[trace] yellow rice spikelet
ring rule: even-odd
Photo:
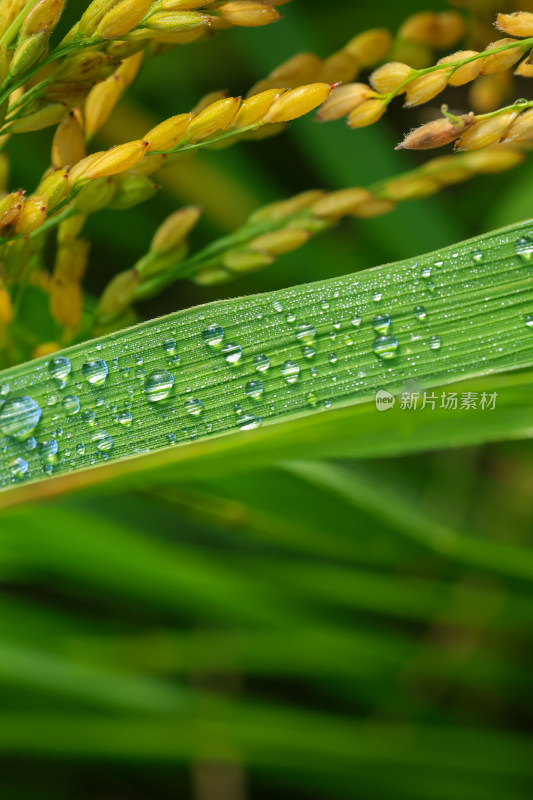
[[[284,219],[293,215],[307,208],[324,196],[324,192],[320,190],[308,190],[285,200],[277,201],[257,209],[249,218],[252,223],[262,222],[267,220],[274,221]]]
[[[387,182],[385,190],[388,199],[396,201],[401,201],[418,199],[423,198],[435,193],[439,190],[439,184],[436,180],[429,176],[417,175],[403,177]]]
[[[376,69],[369,77],[369,81],[374,90],[382,94],[388,94],[397,90],[400,85],[412,75],[413,69],[408,65],[402,62],[389,62]]]
[[[354,57],[361,67],[367,68],[379,62],[385,57],[392,45],[392,34],[386,29],[372,29],[363,32],[349,41],[344,50]]]
[[[8,133],[23,133],[36,131],[60,123],[67,112],[66,108],[63,104],[57,103],[53,103],[47,105],[32,113],[8,123],[7,128]]]
[[[507,142],[530,142],[533,138],[533,108],[530,108],[520,114],[512,123],[500,141]]]
[[[270,74],[268,78],[279,83],[280,85],[272,88],[294,88],[299,85],[311,83],[318,79],[322,65],[322,59],[313,53],[307,52],[302,52],[292,57],[278,66]]]
[[[489,52],[493,49],[496,49],[506,44],[511,44],[515,42],[517,46],[488,56],[482,59],[482,64],[481,75],[491,75],[506,71],[512,67],[523,56],[524,48],[519,46],[519,41],[511,38],[504,38],[491,43],[486,47],[484,52]]]
[[[310,232],[297,228],[286,228],[262,235],[252,240],[249,244],[249,249],[254,250],[261,251],[274,256],[290,252],[297,249],[308,241],[310,237]]]
[[[172,117],[164,121],[147,132],[143,138],[148,142],[146,153],[154,151],[170,150],[176,146],[185,136],[188,127],[194,115],[190,114],[181,114]]]
[[[175,212],[168,217],[159,227],[154,235],[150,246],[150,250],[159,254],[164,254],[172,251],[181,244],[198,222],[202,210],[198,207],[186,207]]]
[[[65,0],[39,0],[29,12],[25,19],[21,29],[21,35],[24,37],[43,32],[49,32],[55,27],[59,20],[65,4]]]
[[[346,83],[353,80],[359,72],[359,64],[355,57],[344,50],[335,53],[325,60],[321,68],[319,76],[320,81],[328,84],[339,83],[339,82]]]
[[[135,166],[144,157],[147,145],[145,141],[141,140],[136,140],[114,147],[107,151],[98,159],[88,167],[84,174],[85,177],[92,180],[98,178],[115,175],[125,171]]]
[[[322,122],[336,120],[345,116],[356,108],[369,98],[377,97],[377,94],[367,84],[361,83],[350,83],[336,87],[325,102],[319,109],[316,116],[316,120]]]
[[[533,13],[529,12],[518,11],[510,14],[498,13],[495,26],[503,32],[515,37],[529,37],[533,36]]]
[[[80,122],[79,115],[72,111],[61,121],[55,132],[52,144],[52,164],[56,167],[68,166],[73,165],[85,157],[86,153],[85,148],[85,144],[82,126]]]
[[[447,84],[449,75],[449,70],[444,69],[432,72],[414,79],[406,88],[406,97],[405,106],[412,107],[422,104],[432,99],[445,89]]]
[[[207,26],[211,23],[213,17],[194,11],[176,12],[159,12],[151,15],[145,23],[148,29],[164,33],[179,33],[189,31]]]
[[[484,60],[480,58],[457,68],[449,77],[448,80],[449,85],[456,86],[461,86],[474,80],[481,72]],[[477,51],[469,50],[459,51],[440,59],[437,64],[447,64],[455,62],[477,55]]]
[[[385,112],[387,107],[380,99],[369,99],[358,105],[348,116],[347,121],[349,128],[356,128],[365,127],[373,124],[381,118]]]
[[[187,128],[187,137],[189,141],[196,142],[205,139],[219,131],[223,130],[230,126],[236,115],[241,103],[241,98],[237,97],[229,97],[217,101],[206,108],[202,112],[192,119]]]
[[[238,129],[261,123],[264,116],[271,107],[274,102],[280,95],[282,90],[274,89],[270,89],[254,95],[244,100],[239,110],[232,123],[232,128]]]
[[[497,142],[504,136],[507,130],[518,115],[519,111],[508,111],[493,117],[483,120],[478,121],[463,134],[456,144],[457,150],[476,150],[484,148]]]
[[[22,208],[21,213],[15,226],[15,233],[21,235],[25,235],[37,229],[44,221],[46,217],[46,200],[43,196],[37,195],[31,195],[26,200]]]
[[[317,201],[311,207],[311,211],[316,215],[320,217],[331,218],[336,218],[354,213],[360,204],[371,198],[371,192],[363,188],[354,187],[354,188],[345,189],[330,193]]]
[[[263,119],[264,123],[273,123],[286,122],[302,116],[321,105],[328,99],[334,87],[328,84],[322,83],[313,83],[290,90],[283,94],[274,102],[269,110],[265,115]]]
[[[258,0],[233,0],[222,5],[217,9],[224,20],[232,25],[246,27],[255,27],[267,25],[280,19],[280,13],[269,3]]]
[[[50,355],[57,351],[61,349],[61,345],[57,342],[50,341],[40,344],[33,350],[32,354],[32,358],[36,359],[42,357]]]
[[[116,75],[112,75],[104,81],[97,84],[90,91],[86,101],[84,111],[86,136],[90,139],[102,126],[106,121],[111,113],[120,95],[121,89],[120,81]]]
[[[152,4],[152,0],[122,0],[108,11],[99,23],[96,30],[96,34],[103,39],[117,39],[129,33],[147,14]]]

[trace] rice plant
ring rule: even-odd
[[[526,2],[382,3],[378,9],[334,0],[92,0],[0,0],[0,477],[2,601],[0,648],[0,784],[6,797],[236,800],[251,798],[522,799],[531,793],[531,580],[533,381],[533,222],[530,218],[533,4]]]

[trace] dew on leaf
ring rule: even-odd
[[[228,343],[222,347],[221,351],[226,361],[230,364],[237,364],[240,360],[242,356],[242,348],[239,344],[235,343]]]
[[[258,417],[254,415],[250,414],[246,414],[240,418],[239,423],[239,427],[241,431],[252,430],[257,428],[262,424],[262,420]]]
[[[150,374],[146,380],[144,386],[144,392],[148,401],[154,403],[166,399],[169,395],[174,385],[174,378],[172,374],[165,370],[159,370]]]
[[[215,324],[212,324],[205,329],[201,334],[204,341],[209,347],[215,348],[219,348],[221,345],[225,335],[224,330],[222,327]]]
[[[190,398],[185,401],[184,406],[187,413],[193,416],[198,416],[202,413],[203,409],[203,403],[197,398]]]
[[[281,373],[286,382],[290,384],[294,384],[298,379],[300,372],[300,368],[297,362],[291,361],[289,360],[284,363],[281,368]]]
[[[96,360],[85,362],[82,367],[82,376],[92,385],[100,386],[104,384],[108,373],[108,367],[106,362],[101,359],[96,359]]]
[[[518,239],[515,243],[515,250],[516,254],[521,261],[528,264],[532,261],[533,257],[533,240],[528,237],[523,237]]]
[[[114,443],[113,439],[106,431],[102,430],[96,432],[91,436],[92,440],[95,444],[98,451],[102,452],[106,452],[112,449]]]
[[[429,343],[429,348],[433,350],[437,350],[440,348],[441,344],[441,340],[440,336],[436,335],[434,335],[429,338],[428,345]]]
[[[11,473],[14,477],[19,478],[24,477],[28,473],[29,467],[28,462],[21,457],[17,456],[10,461],[8,465],[9,469]]]
[[[52,377],[60,381],[65,381],[72,370],[71,362],[66,356],[57,356],[52,358],[48,366],[49,371]]]
[[[5,434],[18,438],[22,438],[35,429],[42,415],[42,410],[35,400],[28,396],[20,396],[6,400],[0,409],[0,430]]]
[[[245,387],[245,394],[255,400],[259,400],[263,393],[264,388],[263,383],[259,380],[254,379],[248,382]]]
[[[391,335],[377,337],[374,341],[372,346],[375,354],[381,358],[387,360],[394,358],[397,354],[398,346],[398,340],[392,335]]]
[[[68,416],[76,415],[80,410],[80,401],[78,397],[74,395],[68,395],[63,398],[61,405],[63,409]]]
[[[295,330],[296,338],[300,341],[305,345],[312,345],[316,338],[316,328],[312,324],[306,323],[302,323],[297,326]]]
[[[265,354],[259,354],[253,357],[253,364],[256,370],[262,373],[267,372],[270,366],[270,359]]]

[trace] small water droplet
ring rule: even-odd
[[[14,458],[9,462],[8,466],[10,471],[13,476],[17,478],[21,478],[25,476],[28,472],[29,466],[28,462],[19,456]]]
[[[289,360],[284,363],[281,368],[281,373],[285,380],[289,384],[294,384],[298,379],[300,372],[300,368],[297,362],[291,361]]]
[[[162,345],[163,350],[169,355],[175,355],[177,351],[177,344],[176,340],[172,339],[168,339],[163,342]]]
[[[76,445],[76,452],[80,455],[84,455],[85,453],[85,445],[84,443],[80,443]]]
[[[330,364],[334,364],[337,363],[338,359],[337,354],[333,352],[331,352],[328,357],[328,360]]]
[[[190,398],[185,401],[184,406],[187,413],[193,416],[198,416],[202,413],[203,409],[203,403],[197,398]]]
[[[256,370],[262,373],[267,372],[270,366],[270,362],[269,357],[263,354],[259,354],[253,357],[253,364]]]
[[[257,428],[262,424],[262,420],[258,417],[254,415],[250,414],[246,414],[240,418],[239,423],[239,427],[241,431],[252,430]]]
[[[374,302],[380,302],[382,299],[383,295],[381,294],[383,293],[378,291],[374,293],[372,298]]]
[[[352,334],[348,333],[343,338],[344,344],[347,346],[353,346],[355,342],[354,338],[353,338]]]
[[[117,421],[122,425],[126,427],[130,426],[133,419],[131,412],[127,410],[122,410],[124,411],[119,412],[117,416]]]
[[[242,348],[239,344],[235,343],[228,343],[222,347],[221,351],[226,361],[231,364],[237,364],[240,360],[242,356]]]
[[[63,409],[68,416],[76,415],[80,410],[80,401],[78,397],[74,395],[68,395],[63,398],[61,405]]]
[[[151,373],[144,383],[144,392],[148,401],[154,403],[166,399],[169,395],[174,385],[174,378],[172,374],[164,369]]]
[[[296,320],[296,314],[295,316],[294,312],[289,312],[286,317],[286,319],[287,323],[291,324],[295,322]]]
[[[427,316],[427,312],[424,306],[418,306],[414,308],[413,313],[415,318],[419,321],[423,321],[425,320]]]
[[[28,396],[21,396],[7,399],[0,409],[0,429],[4,434],[19,438],[23,438],[33,430],[37,426],[42,414],[42,410],[35,400]]]
[[[527,315],[525,318],[525,323],[526,327],[531,328],[533,329],[533,315]]]
[[[82,413],[82,418],[88,425],[92,426],[96,426],[96,412],[92,409],[88,409]]]
[[[476,263],[481,263],[483,260],[483,252],[480,250],[474,250],[476,251],[472,251],[471,256],[472,260]]]
[[[212,324],[205,329],[202,333],[202,337],[205,343],[209,346],[215,348],[219,348],[221,345],[225,335],[224,330],[222,327],[215,324]]]
[[[278,313],[282,313],[283,311],[283,305],[279,300],[275,300],[272,304],[273,309]]]
[[[422,278],[427,279],[431,277],[431,266],[428,265],[423,268],[420,273]],[[434,265],[437,266],[437,265],[438,264]]]
[[[66,356],[57,356],[52,358],[48,366],[49,371],[52,377],[60,381],[65,381],[72,370],[71,362]]]
[[[376,332],[380,333],[385,334],[387,333],[391,323],[391,317],[387,314],[379,314],[374,317],[372,321],[372,326]]]
[[[515,250],[516,254],[520,260],[524,263],[530,263],[533,257],[533,241],[528,237],[523,237],[518,239],[515,243]]]
[[[330,306],[329,302],[325,301],[323,301],[320,306],[322,310],[329,310]]]
[[[372,346],[374,353],[381,358],[386,360],[394,358],[396,356],[398,347],[398,341],[392,334],[387,336],[380,336],[375,339]]]
[[[57,441],[54,439],[50,439],[52,440],[42,442],[39,449],[39,452],[42,458],[47,461],[54,461],[57,455],[59,448]]]
[[[241,415],[243,412],[243,408],[242,404],[238,403],[235,403],[234,406],[234,410],[237,415]]]
[[[175,444],[177,440],[177,438],[176,434],[172,433],[169,433],[167,436],[167,440],[169,444]]]
[[[10,388],[9,384],[5,383],[1,385],[0,386],[0,397],[5,397],[8,393],[9,395]]]
[[[429,343],[428,341],[429,347],[430,349],[435,350],[439,349],[441,345],[441,340],[440,336],[436,335],[434,335],[429,338]]]
[[[259,380],[254,379],[248,382],[245,387],[245,392],[247,396],[255,400],[259,400],[262,395],[264,390],[263,383]]]
[[[89,383],[93,385],[103,385],[108,374],[108,367],[105,361],[101,359],[95,359],[97,360],[85,362],[82,367],[82,374]]]
[[[124,367],[120,369],[120,373],[124,379],[128,377],[130,372],[130,368],[128,367]]]
[[[317,406],[318,399],[316,393],[312,392],[309,392],[306,397],[306,399],[307,403],[313,407]]]
[[[362,319],[358,316],[354,316],[351,320],[351,325],[355,327],[359,327],[361,323]]]
[[[114,442],[113,438],[108,434],[102,430],[96,432],[91,436],[92,440],[95,444],[98,451],[102,452],[106,452],[112,449]]]
[[[306,323],[302,323],[297,326],[295,330],[297,339],[306,345],[312,345],[316,338],[316,328],[312,324]]]
[[[34,437],[30,437],[25,441],[24,446],[26,450],[31,451],[35,450],[37,446],[37,442],[35,438]]]
[[[305,345],[302,349],[302,354],[304,357],[309,359],[314,357],[316,355],[316,351],[311,347],[307,345]]]

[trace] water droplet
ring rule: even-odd
[[[24,446],[26,450],[31,451],[35,450],[37,446],[37,442],[35,438],[34,437],[30,437],[25,441]]]
[[[291,324],[295,322],[296,320],[296,314],[295,316],[294,312],[289,312],[286,317],[286,319],[287,323]]]
[[[120,412],[117,416],[117,420],[122,426],[129,427],[133,419],[131,412],[126,410]]]
[[[264,374],[270,368],[270,363],[269,357],[263,354],[259,354],[253,357],[253,364],[256,370]]]
[[[302,342],[306,345],[312,345],[316,338],[316,328],[312,324],[306,323],[302,323],[297,326],[295,330],[297,339]]]
[[[311,347],[307,345],[302,348],[302,354],[304,357],[309,359],[314,357],[316,355],[316,351]]]
[[[356,316],[351,319],[351,325],[355,327],[359,327],[361,323],[362,319],[360,318],[362,317]]]
[[[317,406],[318,399],[316,393],[312,392],[309,392],[306,397],[307,403],[313,407]]]
[[[9,392],[10,388],[9,384],[5,383],[1,385],[0,386],[0,396],[2,397],[6,396]]]
[[[349,346],[353,346],[355,341],[352,335],[350,334],[346,334],[343,338],[345,345]]]
[[[300,368],[297,362],[291,361],[289,360],[284,363],[281,368],[281,373],[287,383],[294,384],[298,379],[300,372]]]
[[[93,409],[89,409],[85,411],[84,411],[82,415],[83,420],[88,424],[91,426],[95,426],[96,424],[96,414],[94,410]]]
[[[176,340],[172,339],[168,339],[162,343],[162,347],[165,352],[169,355],[175,355],[177,351],[177,344]]]
[[[174,385],[174,378],[172,374],[165,370],[159,370],[150,374],[144,385],[144,392],[149,402],[157,402],[166,399],[169,395]]]
[[[386,360],[394,358],[396,356],[398,347],[398,341],[394,336],[390,335],[386,336],[381,336],[376,338],[373,343],[373,352],[381,358]]]
[[[128,367],[122,367],[120,371],[121,374],[124,379],[128,377],[130,372],[130,368]]]
[[[23,438],[32,431],[37,426],[42,414],[42,410],[38,404],[30,397],[26,396],[21,396],[6,400],[0,409],[0,429],[4,434],[19,438]]]
[[[381,301],[383,296],[382,293],[378,291],[373,294],[373,298],[372,298],[374,302],[379,302]]]
[[[80,409],[80,401],[78,397],[74,395],[67,395],[62,401],[61,405],[67,415],[71,416],[77,414]]]
[[[322,310],[329,310],[330,306],[329,302],[325,301],[323,301],[320,306]]]
[[[202,333],[202,337],[205,343],[209,346],[215,348],[219,348],[221,345],[225,335],[223,327],[214,324],[207,327]]]
[[[113,438],[108,434],[104,430],[95,432],[92,436],[92,440],[95,444],[98,451],[102,452],[106,452],[112,449],[114,442]]]
[[[261,398],[264,389],[263,384],[260,380],[255,380],[255,379],[248,382],[245,387],[245,392],[247,396],[255,400],[259,400]]]
[[[233,343],[228,343],[222,347],[221,351],[226,361],[231,364],[237,364],[240,360],[242,356],[242,348],[239,344]]]
[[[76,445],[76,452],[80,455],[84,455],[85,453],[85,445],[84,443],[80,443]]]
[[[11,473],[14,477],[19,478],[23,477],[27,474],[29,467],[28,462],[19,456],[14,458],[9,462],[8,466]]]
[[[533,329],[533,315],[527,315],[525,318],[525,323],[526,327],[531,328]]]
[[[174,366],[179,366],[181,362],[181,356],[178,354],[176,354],[170,357],[170,363]]]
[[[533,241],[528,237],[522,237],[515,242],[515,250],[516,254],[521,261],[525,263],[530,263],[533,257]]]
[[[279,300],[275,300],[272,304],[273,309],[278,313],[284,312],[283,311],[283,305]]]
[[[374,317],[372,321],[372,326],[376,332],[383,334],[387,333],[390,326],[391,322],[390,316],[386,314],[379,314]]]
[[[422,269],[420,274],[422,278],[427,279],[431,277],[431,266],[427,266]]]
[[[238,403],[235,403],[234,406],[234,410],[237,415],[241,415],[243,412],[243,408],[242,404]]]
[[[312,367],[310,370],[310,374],[312,378],[314,378],[318,377],[318,371],[316,367]]]
[[[261,419],[251,414],[246,414],[240,418],[239,422],[239,426],[240,430],[244,431],[248,430],[252,430],[259,427],[262,423]]]
[[[169,444],[175,444],[177,440],[177,438],[176,434],[172,433],[169,433],[167,436],[167,440]]]
[[[439,349],[441,345],[441,340],[440,336],[436,335],[434,335],[429,338],[429,343],[428,341],[429,347],[430,349],[435,350]]]
[[[483,252],[479,250],[476,250],[471,253],[471,257],[474,262],[477,263],[481,263],[483,260]]]
[[[327,409],[331,408],[332,404],[332,402],[330,399],[326,399],[324,402],[324,407]]]
[[[203,409],[203,403],[197,398],[190,398],[185,401],[184,406],[187,413],[193,416],[198,416],[202,413]]]
[[[427,316],[427,312],[424,306],[418,306],[414,308],[413,313],[415,318],[419,321],[423,321],[425,320]]]
[[[108,374],[108,367],[105,361],[101,359],[95,359],[97,360],[85,362],[82,368],[82,374],[89,383],[93,385],[103,385]]]
[[[57,356],[52,358],[48,367],[50,373],[52,377],[60,381],[65,381],[72,369],[70,360],[64,356]]]
[[[330,364],[334,364],[337,363],[338,359],[337,354],[333,352],[329,354],[328,359],[328,360]]]
[[[47,461],[52,461],[56,458],[59,448],[57,441],[54,439],[50,439],[52,440],[42,442],[39,449],[40,454],[43,459]]]

